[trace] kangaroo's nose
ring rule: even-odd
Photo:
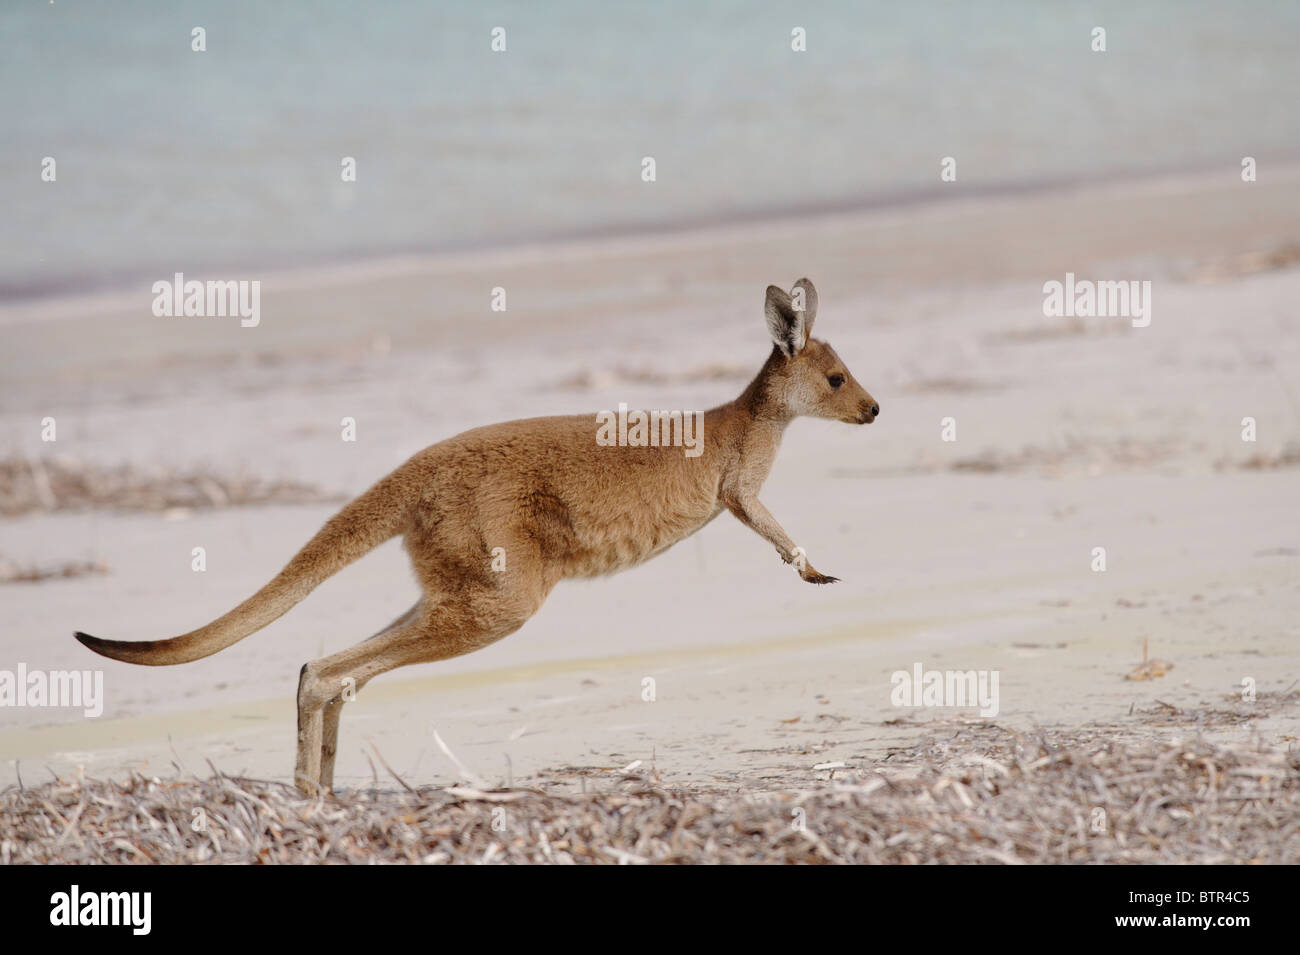
[[[870,410],[873,417],[879,415],[879,408],[878,404],[873,403]]]

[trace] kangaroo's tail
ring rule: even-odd
[[[268,584],[230,612],[197,630],[172,638],[154,641],[108,641],[77,631],[75,638],[94,652],[116,660],[151,666],[180,664],[204,658],[230,646],[276,620],[303,599],[324,580],[407,528],[415,497],[409,475],[404,482],[396,472],[383,479],[346,506],[317,533]]]

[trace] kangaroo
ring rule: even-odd
[[[192,662],[227,648],[282,616],[326,579],[393,536],[402,535],[422,593],[415,605],[382,630],[356,646],[303,665],[297,692],[298,726],[295,784],[306,795],[332,791],[344,686],[359,689],[376,676],[402,666],[451,658],[483,648],[521,628],[562,578],[606,575],[644,562],[713,521],[725,508],[762,537],[809,583],[830,584],[838,579],[819,573],[758,498],[788,423],[802,415],[860,424],[874,422],[880,408],[828,344],[810,337],[819,301],[812,282],[801,278],[789,293],[772,285],[766,289],[765,318],[774,346],[763,367],[737,399],[703,413],[703,445],[694,457],[673,446],[601,446],[590,414],[517,420],[473,429],[422,450],[343,508],[257,593],[224,616],[187,634],[159,641],[112,641],[77,632],[74,637],[96,653],[120,661],[153,666]]]

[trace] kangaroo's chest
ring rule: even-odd
[[[739,453],[721,475],[720,488],[724,498],[745,499],[757,495],[771,471],[780,447],[782,432],[778,427],[758,429],[746,436],[739,446]]]

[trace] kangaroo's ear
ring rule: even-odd
[[[766,293],[765,316],[770,335],[774,343],[786,357],[792,357],[803,348],[807,340],[807,333],[804,323],[806,312],[795,310],[790,295],[776,286],[768,286]]]
[[[804,315],[804,324],[805,339],[811,336],[812,327],[816,317],[818,308],[818,295],[813,283],[806,277],[798,280],[794,285],[792,292],[792,305],[797,310],[803,309]]]

